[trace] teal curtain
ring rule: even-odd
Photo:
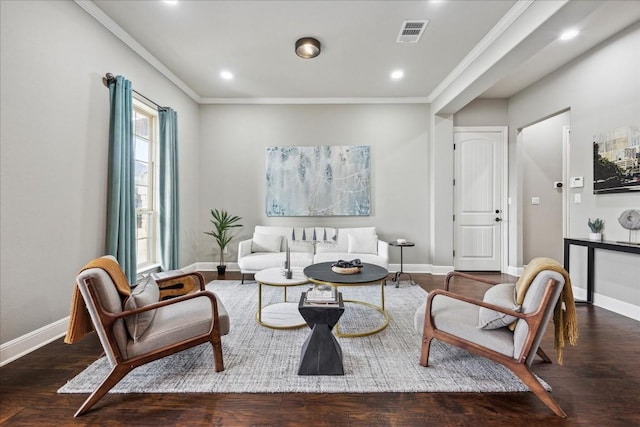
[[[163,270],[170,270],[179,268],[179,205],[178,182],[178,166],[177,113],[170,108],[162,107],[159,111],[159,211],[161,266]]]
[[[120,76],[109,81],[110,103],[109,156],[106,245],[106,253],[116,257],[130,284],[135,284],[137,271],[136,250],[136,212],[135,208],[134,151],[132,123],[132,91],[131,82]]]

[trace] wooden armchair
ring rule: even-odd
[[[101,268],[89,268],[82,271],[76,279],[76,284],[81,294],[106,355],[112,367],[108,375],[77,411],[75,416],[83,415],[129,372],[139,366],[209,341],[212,345],[215,362],[215,369],[218,373],[224,369],[221,342],[221,336],[229,332],[229,317],[224,307],[213,292],[205,290],[204,279],[199,273],[191,273],[184,276],[199,276],[200,290],[160,302],[160,291],[155,281],[150,280],[137,286],[124,301],[122,296],[108,271]]]
[[[529,368],[537,353],[546,362],[552,362],[539,347],[540,342],[560,296],[565,282],[563,275],[555,271],[545,270],[537,274],[530,284],[521,307],[516,307],[514,300],[515,284],[502,284],[480,277],[458,272],[452,272],[447,275],[445,281],[445,289],[430,292],[425,303],[416,311],[415,326],[422,334],[420,365],[427,367],[431,342],[434,338],[502,364],[513,372],[540,399],[557,415],[564,418],[566,414],[539,382]],[[483,301],[454,293],[449,290],[450,282],[455,276],[493,285],[486,293]],[[503,302],[510,297],[511,304]]]

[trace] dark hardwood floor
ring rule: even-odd
[[[60,339],[11,363],[0,368],[0,425],[15,426],[51,425],[130,426],[189,426],[212,425],[237,426],[360,426],[464,426],[468,425],[497,426],[640,426],[640,323],[597,307],[579,305],[578,309],[580,337],[578,346],[565,349],[564,365],[535,363],[533,370],[553,387],[553,396],[568,414],[567,420],[557,417],[531,393],[401,393],[345,394],[110,394],[106,396],[86,415],[77,419],[72,416],[88,395],[57,394],[56,390],[101,355],[102,350],[94,333],[75,345],[65,345]],[[415,273],[413,277],[426,291],[442,286],[443,277]],[[458,281],[452,290],[480,297],[487,288]],[[554,356],[552,330],[549,326],[542,345],[549,355]],[[225,279],[238,279],[240,274],[228,273]],[[504,281],[514,281],[515,277],[503,276]],[[387,287],[387,293],[396,291],[395,287]],[[215,279],[215,274],[210,272],[207,279]],[[420,349],[416,348],[416,364]],[[487,274],[494,278],[501,275]]]

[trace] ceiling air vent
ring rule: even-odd
[[[429,21],[427,20],[408,20],[403,22],[402,26],[397,38],[396,43],[417,43],[421,37]]]

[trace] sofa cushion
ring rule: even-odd
[[[349,235],[352,235],[359,238],[359,237],[372,236],[376,235],[376,227],[357,227],[355,228],[342,228],[338,229],[337,234],[337,247],[336,252],[344,252],[348,253],[349,251],[348,247],[349,247],[348,243]]]
[[[129,297],[125,301],[124,306],[125,310],[131,310],[143,307],[155,303],[159,302],[159,287],[149,276],[146,281],[136,286]],[[130,335],[135,343],[146,332],[153,321],[157,310],[150,310],[136,315],[125,317],[125,323]]]
[[[293,227],[279,226],[266,226],[256,225],[254,229],[254,233],[282,236],[282,243],[279,251],[285,251],[285,243],[287,239],[291,239],[293,234]]]
[[[297,252],[314,253],[314,246],[313,242],[307,241],[292,240],[288,240],[287,244],[291,252]]]
[[[348,234],[348,253],[369,254],[377,254],[378,239],[377,235],[370,235]]]
[[[258,233],[254,233],[253,235],[251,252],[280,252],[283,237],[279,235],[274,235]]]
[[[493,286],[485,292],[483,301],[495,305],[516,311],[520,311],[521,306],[516,303],[516,293],[515,284],[511,283],[505,283]],[[479,320],[478,327],[484,329],[495,329],[507,326],[519,318],[486,308],[482,307],[479,310]]]

